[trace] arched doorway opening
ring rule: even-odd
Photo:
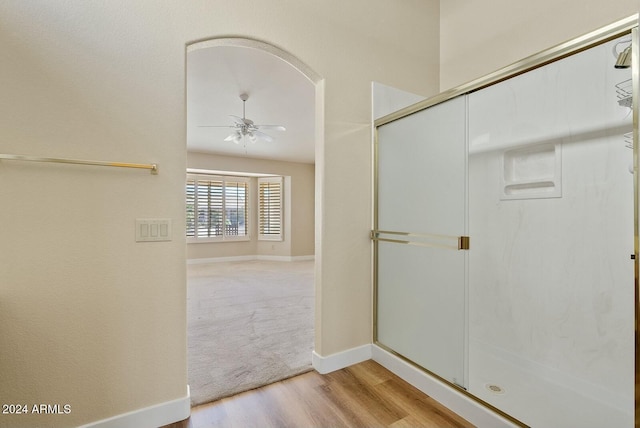
[[[313,319],[319,267],[319,233],[321,202],[322,128],[323,83],[321,77],[292,55],[270,44],[246,38],[219,38],[194,43],[187,47],[187,216],[189,383],[193,404],[200,404],[310,370],[315,331]],[[263,239],[263,198],[261,180],[282,177],[282,232],[279,239]],[[283,125],[286,131],[269,127],[263,130],[269,137],[253,141],[245,136],[232,140],[227,137],[237,131],[236,123],[246,118],[256,124]],[[216,206],[216,194],[224,205]],[[217,222],[223,225],[216,229],[211,225]],[[203,206],[200,199],[208,200]]]

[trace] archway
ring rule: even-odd
[[[190,88],[190,80],[193,76],[190,59],[206,52],[227,52],[225,57],[226,64],[214,64],[214,70],[235,65],[235,80],[229,84],[231,93],[222,90],[222,86],[194,92],[198,95],[209,90],[208,97],[214,96],[219,104],[228,103],[227,112],[240,116],[240,101],[235,98],[241,93],[248,93],[247,117],[255,115],[262,97],[269,92],[265,87],[269,82],[262,84],[249,83],[252,69],[262,70],[266,74],[279,72],[269,63],[275,61],[289,68],[306,80],[312,91],[311,108],[312,144],[314,169],[310,192],[314,195],[311,210],[314,214],[310,225],[312,232],[311,251],[315,256],[315,273],[320,272],[320,240],[314,237],[319,236],[321,220],[321,187],[323,128],[322,120],[324,88],[322,79],[300,60],[282,49],[260,41],[243,38],[219,38],[192,43],[187,48],[187,131],[188,169],[218,173],[224,176],[231,174],[247,176],[249,180],[256,180],[250,177],[269,175],[281,175],[285,177],[285,203],[295,207],[298,194],[292,193],[290,185],[293,179],[295,188],[296,173],[283,172],[276,164],[280,159],[275,155],[278,143],[285,139],[282,134],[272,133],[275,143],[268,146],[259,143],[235,145],[223,141],[224,134],[214,136],[207,134],[207,145],[214,139],[221,145],[203,154],[203,149],[194,136],[197,125],[220,124],[221,132],[229,132],[223,125],[226,115],[201,114],[196,121],[190,109],[194,104],[190,100],[194,93]],[[302,258],[299,240],[293,239],[296,233],[291,226],[297,217],[288,213],[285,217],[286,237],[282,242],[253,242],[254,239],[222,243],[220,239],[213,245],[188,244],[188,257],[190,264],[210,263],[218,259],[228,262],[237,262],[245,260],[298,260]],[[308,155],[298,153],[290,146],[281,159],[289,163],[308,162]],[[235,55],[239,52],[253,54],[256,61],[253,65],[241,61]],[[190,368],[190,381],[194,405],[205,401],[195,391]],[[270,109],[279,110],[273,93],[266,97],[271,99]],[[294,125],[304,124],[302,108]],[[316,273],[313,294],[317,296],[319,277]],[[274,381],[297,373],[290,372],[285,376],[269,378]],[[287,126],[287,134],[295,132],[295,126]],[[240,368],[232,368],[229,372],[245,372]],[[309,369],[311,369],[311,348],[308,353]],[[259,208],[255,205],[248,210],[256,212]],[[248,384],[247,390],[260,385]],[[192,146],[196,146],[194,154],[190,152]],[[272,149],[273,153],[266,153],[267,148]],[[190,366],[195,364],[190,356]],[[255,216],[253,224],[259,223]],[[272,119],[265,119],[270,124]],[[210,383],[217,381],[211,378]],[[212,399],[221,398],[215,395]],[[237,389],[230,393],[241,391]]]

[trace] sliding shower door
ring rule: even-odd
[[[466,387],[466,343],[465,272],[467,239],[466,234],[466,116],[465,97],[459,97],[378,127],[377,132],[377,210],[375,237],[377,266],[376,339],[379,344],[418,364],[449,382]]]
[[[619,29],[594,33],[591,43],[578,38],[569,50],[552,49],[532,57],[519,73],[509,68],[381,119],[376,124],[376,205],[373,236],[375,261],[375,339],[378,344],[451,383],[465,388],[472,396],[520,425],[539,427],[632,427],[637,416],[637,362],[638,180],[638,131],[637,84],[638,44],[635,18],[619,22]],[[634,67],[626,67],[620,56],[632,46]]]

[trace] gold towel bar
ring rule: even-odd
[[[148,164],[128,163],[116,162],[94,161],[74,159],[51,158],[43,157],[37,157],[22,155],[18,155],[0,154],[0,159],[24,161],[41,162],[56,163],[73,164],[97,166],[116,167],[129,168],[146,169],[150,170],[151,174],[158,175],[158,164]]]

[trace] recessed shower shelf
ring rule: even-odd
[[[623,107],[632,108],[632,79],[628,79],[619,83],[615,85],[619,105]]]
[[[537,192],[539,197],[541,192],[551,192],[555,191],[556,186],[555,182],[551,179],[545,180],[532,180],[528,181],[512,182],[504,186],[504,191],[505,195],[516,195],[529,192]]]
[[[562,196],[561,171],[561,143],[548,144],[509,150],[504,152],[502,158],[501,200],[520,199],[535,199],[556,198]]]

